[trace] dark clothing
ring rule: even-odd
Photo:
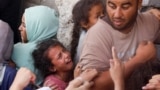
[[[0,90],[9,90],[10,87],[16,75],[17,70],[15,68],[8,66],[6,66],[4,77],[1,85],[0,86]]]
[[[19,40],[20,42],[20,36],[18,32],[18,28],[20,20],[20,10],[21,0],[0,0],[0,19],[8,23],[12,29],[14,33],[14,43],[18,42]]]

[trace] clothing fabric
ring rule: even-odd
[[[0,86],[3,80],[6,67],[4,65],[5,62],[10,59],[13,46],[13,33],[9,25],[7,25],[9,24],[1,20],[0,21]]]
[[[42,82],[42,78],[39,71],[34,67],[34,61],[32,57],[32,53],[35,48],[36,48],[37,42],[38,42],[42,41],[46,39],[55,37],[59,26],[59,22],[57,14],[54,9],[52,9],[46,6],[34,6],[36,7],[31,7],[25,10],[24,15],[26,27],[26,31],[27,37],[28,42],[26,43],[22,43],[20,42],[14,45],[13,53],[12,56],[12,60],[14,61],[18,68],[23,67],[25,67],[29,69],[36,74],[37,78],[36,80],[37,84],[40,84]]]
[[[68,85],[69,84],[59,79],[53,75],[48,75],[50,76],[47,76],[44,82],[44,84],[46,80],[47,82],[49,80],[50,85],[53,84],[57,85],[58,86],[58,90],[65,90],[65,89]]]
[[[9,66],[5,66],[6,70],[5,68],[5,71],[2,83],[0,86],[0,90],[9,90],[9,89],[13,82],[17,72],[18,71],[14,68]]]
[[[80,36],[77,48],[77,52],[75,56],[75,60],[74,58],[76,64],[77,64],[80,58],[81,52],[82,52],[83,42],[87,32],[85,30],[81,30]]]
[[[19,40],[20,42],[20,36],[18,32],[18,28],[20,17],[20,6],[21,0],[14,0],[16,1],[12,0],[0,0],[0,19],[8,23],[12,30],[13,30],[14,36],[14,41],[16,44]]]
[[[118,55],[118,58],[124,62],[128,60],[129,60],[129,58],[135,55],[135,53],[136,49],[140,42],[144,41],[145,40],[154,41],[158,38],[160,38],[160,23],[157,18],[153,15],[149,13],[139,13],[133,27],[131,31],[127,34],[122,33],[115,29],[105,21],[101,19],[99,19],[97,23],[92,27],[88,30],[84,43],[84,45],[80,59],[79,65],[82,67],[82,71],[83,70],[87,68],[95,68],[98,70],[102,70],[100,71],[107,70],[109,67],[109,59],[113,58],[112,57],[111,49],[113,45],[114,46]]]

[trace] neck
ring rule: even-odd
[[[69,72],[58,72],[60,73],[56,73],[55,76],[61,80],[68,83],[71,79],[71,73]]]
[[[121,32],[125,34],[128,34],[130,31],[131,33],[131,31],[133,27],[133,25],[128,28],[124,30],[120,31]]]

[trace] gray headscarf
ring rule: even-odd
[[[13,45],[13,33],[9,25],[1,20],[0,21],[0,85],[1,85],[3,78],[5,70],[5,68],[4,63],[7,61],[5,60],[9,60],[11,56]]]

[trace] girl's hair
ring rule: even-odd
[[[85,25],[86,24],[89,22],[89,12],[93,6],[100,4],[102,4],[104,6],[102,3],[102,1],[100,0],[79,0],[75,5],[72,11],[72,15],[73,15],[72,17],[74,25],[73,28],[72,36],[71,47],[71,55],[72,59],[74,59],[74,55],[75,56],[78,43],[79,42],[80,32],[81,29],[85,29],[86,31],[86,28],[82,27],[81,26],[82,21]]]
[[[45,40],[41,42],[37,45],[37,48],[33,51],[32,55],[34,60],[34,64],[37,69],[39,69],[39,70],[43,76],[44,77],[45,77],[50,74],[51,74],[55,73],[51,71],[51,69],[54,65],[52,64],[51,60],[48,56],[48,53],[51,47],[52,48],[58,46],[62,47],[63,49],[64,47],[59,41],[51,39],[46,39],[48,40]]]

